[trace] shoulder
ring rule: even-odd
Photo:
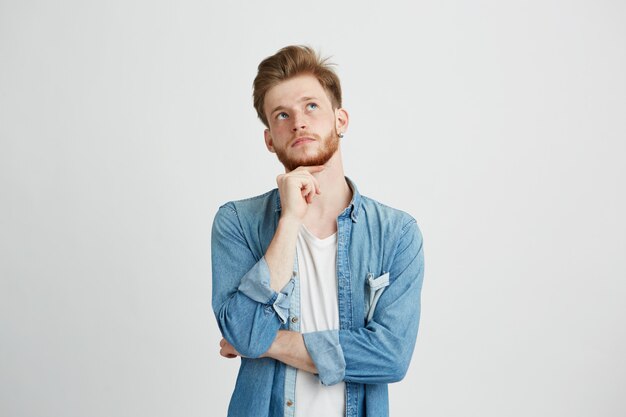
[[[261,230],[270,230],[273,226],[274,222],[280,202],[278,189],[273,189],[265,193],[255,196],[243,199],[229,201],[221,205],[217,211],[213,223],[214,229],[236,231],[240,233],[253,235]]]
[[[277,206],[278,193],[278,189],[275,188],[265,193],[251,197],[227,202],[221,205],[218,210],[218,214],[225,211],[230,212],[235,215],[248,217],[252,215],[260,216],[265,210],[275,210]]]
[[[387,205],[369,197],[362,197],[362,212],[359,216],[357,224],[362,223],[357,237],[365,241],[370,247],[380,249],[382,253],[383,265],[382,270],[392,271],[400,265],[416,260],[423,265],[423,236],[415,218],[405,211]]]
[[[423,241],[423,236],[415,218],[406,211],[384,204],[379,201],[369,197],[361,196],[361,205],[357,223],[357,229],[360,229],[359,235],[363,237],[367,235],[377,236],[385,241],[387,245],[394,247],[403,246],[410,242],[421,248]]]
[[[365,196],[361,196],[361,209],[366,221],[377,221],[398,227],[404,228],[411,224],[416,224],[416,219],[406,211],[386,205],[375,199]]]

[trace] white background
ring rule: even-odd
[[[0,1],[0,415],[10,417],[190,417],[225,415],[239,362],[218,356],[219,333],[211,310],[210,227],[217,207],[226,201],[263,193],[271,188],[282,167],[265,148],[251,100],[251,86],[259,61],[289,43],[307,43],[337,62],[352,123],[342,143],[346,170],[363,194],[411,213],[418,221],[425,239],[426,270],[420,332],[411,367],[404,381],[391,386],[391,416],[463,417],[540,416],[626,416],[626,219],[626,3],[619,1],[494,1],[343,2],[79,1]]]

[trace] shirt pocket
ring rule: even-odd
[[[368,288],[367,295],[368,293],[368,298],[366,298],[366,323],[368,323],[372,318],[378,301],[381,295],[384,290],[389,284],[389,272],[388,272],[376,278],[375,279],[373,273],[368,273],[367,278],[366,284]]]

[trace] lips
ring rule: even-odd
[[[314,141],[314,139],[310,137],[300,137],[296,139],[291,146],[294,147],[299,145],[300,144],[309,142]]]

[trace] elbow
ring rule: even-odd
[[[350,377],[345,379],[348,382],[357,382],[369,384],[389,384],[399,382],[405,378],[408,368],[407,366],[403,366],[397,362],[393,362],[390,360],[389,362],[381,363],[374,369],[365,369],[359,370],[358,375],[350,375]]]
[[[405,352],[399,352],[396,354],[390,356],[387,368],[388,373],[386,378],[388,379],[387,383],[391,383],[398,382],[404,379],[408,371],[409,366],[411,358],[411,355],[407,356]]]
[[[259,358],[268,350],[275,338],[281,323],[272,309],[265,306],[261,306],[246,297],[240,297],[230,303],[225,304],[216,315],[218,326],[223,336],[235,349],[242,357],[253,358]],[[240,301],[239,306],[234,302]]]
[[[413,354],[416,339],[416,335],[414,335],[403,342],[397,343],[390,353],[389,358],[389,369],[390,383],[398,382],[404,379],[408,371]]]
[[[222,335],[234,348],[242,357],[251,358],[259,358],[269,349],[277,334],[278,328],[274,326],[265,326],[257,328],[242,327],[223,320],[218,320],[219,326]]]
[[[234,329],[227,326],[220,325],[220,329],[223,336],[242,357],[251,358],[258,358],[267,352],[273,341],[275,334],[272,336],[271,330],[264,333],[251,334],[251,332],[240,329]]]
[[[389,377],[389,383],[393,383],[398,382],[404,379],[408,370],[408,364],[404,365],[398,362],[395,362],[397,363],[391,365],[391,367]]]
[[[220,328],[222,335],[233,347],[241,357],[252,358],[259,358],[269,349],[269,345],[271,345],[271,341],[268,342],[267,337],[258,336],[256,338],[250,334],[245,332],[241,333],[220,325]]]

